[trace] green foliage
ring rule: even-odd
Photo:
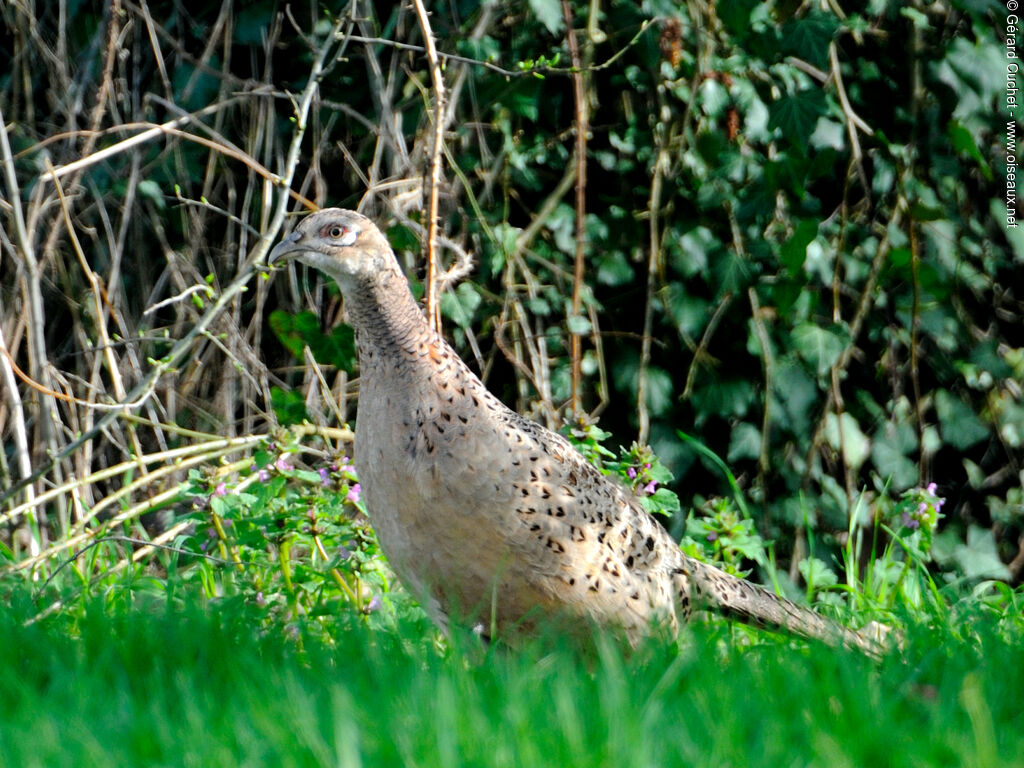
[[[178,540],[182,550],[215,555],[216,559],[198,558],[192,567],[181,568],[182,585],[188,593],[209,600],[238,598],[251,607],[252,618],[269,627],[285,628],[299,623],[309,632],[346,619],[346,613],[366,617],[374,627],[385,627],[394,621],[395,611],[409,613],[413,605],[404,592],[392,593],[393,576],[382,557],[360,499],[360,485],[347,455],[325,455],[315,467],[295,467],[293,456],[302,449],[297,445],[269,445],[254,454],[251,467],[225,479],[194,470],[181,496],[194,508],[184,519],[193,521],[192,534]]]
[[[271,392],[271,406],[276,418],[281,425],[288,426],[301,423],[309,419],[302,393],[296,390],[284,390],[279,387],[272,387]]]
[[[668,519],[681,509],[678,495],[667,486],[673,479],[672,473],[647,446],[642,446],[634,442],[628,450],[620,447],[618,456],[601,444],[612,435],[600,429],[592,422],[581,421],[567,428],[564,432],[576,448],[591,462],[632,491],[648,513]]]
[[[282,345],[300,362],[304,362],[304,349],[308,348],[318,362],[333,366],[350,374],[355,373],[356,355],[354,333],[351,327],[346,324],[339,324],[326,333],[320,329],[320,321],[314,313],[307,311],[291,314],[278,309],[270,313],[268,321],[271,328]]]
[[[750,575],[748,570],[743,570],[742,566],[745,561],[753,561],[764,566],[768,562],[764,542],[756,531],[753,519],[742,517],[729,499],[717,498],[706,501],[701,507],[699,516],[693,513],[687,520],[686,537],[682,543],[683,550],[692,556],[712,563],[729,573],[743,577]]]

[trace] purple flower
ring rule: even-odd
[[[926,492],[931,496],[936,496],[937,484],[934,482],[930,482],[926,488]]]
[[[325,486],[329,485],[330,481],[330,476],[328,470],[325,468],[319,468],[318,472],[320,476],[322,485]]]
[[[258,469],[257,475],[259,482],[264,483],[268,480],[270,476],[269,472],[265,469]]]
[[[652,480],[644,486],[644,492],[650,495],[651,494],[655,493],[657,485],[657,481]]]
[[[716,532],[712,531],[707,534],[706,539],[707,541],[712,542],[716,541],[720,535]]]
[[[374,595],[369,604],[366,605],[363,609],[365,613],[369,614],[378,611],[382,606],[382,602],[378,595]]]
[[[357,503],[360,501],[361,485],[358,483],[354,483],[349,489],[345,500],[353,503]]]
[[[287,460],[287,455],[281,455],[275,462],[275,467],[280,471],[288,471],[293,469],[293,467]]]
[[[637,470],[633,467],[629,467],[627,471],[627,475],[631,480],[636,479],[637,475]]]
[[[225,496],[227,493],[227,487],[225,482],[222,482],[217,485],[214,493],[218,496]]]

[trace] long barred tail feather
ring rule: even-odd
[[[736,619],[772,630],[782,630],[807,638],[857,649],[874,658],[880,658],[885,648],[886,628],[873,623],[860,632],[850,629],[790,600],[775,594],[762,587],[726,573],[712,566],[683,555],[682,578],[676,580],[680,590],[687,590],[687,595],[679,595],[680,602],[711,610]]]

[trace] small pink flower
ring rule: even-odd
[[[220,496],[225,496],[227,493],[227,487],[225,482],[220,482],[217,486],[215,490],[215,495]]]
[[[926,486],[926,491],[929,495],[935,497],[937,489],[937,485],[935,482],[931,482]]]
[[[628,467],[627,474],[630,479],[636,479],[637,475],[637,470],[633,467]]]
[[[361,487],[359,483],[354,483],[349,489],[345,499],[352,503],[358,503],[360,500]]]
[[[651,494],[655,493],[657,485],[657,481],[651,480],[644,488],[644,493]]]
[[[321,468],[318,470],[321,480],[321,485],[325,486],[329,485],[330,481],[329,471],[325,468]]]
[[[275,462],[275,467],[280,471],[288,471],[293,469],[293,467],[287,460],[287,456],[282,454]]]

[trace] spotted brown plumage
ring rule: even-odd
[[[633,643],[660,624],[674,630],[689,617],[691,603],[765,625],[874,652],[874,642],[784,598],[687,556],[630,492],[587,462],[564,438],[512,411],[491,394],[441,336],[432,330],[416,303],[386,238],[368,218],[348,210],[326,209],[306,217],[271,253],[271,262],[291,256],[334,277],[341,289],[359,349],[360,383],[354,459],[367,509],[383,550],[402,581],[443,627],[452,616],[503,636],[533,629],[545,617],[559,615],[622,631]]]

